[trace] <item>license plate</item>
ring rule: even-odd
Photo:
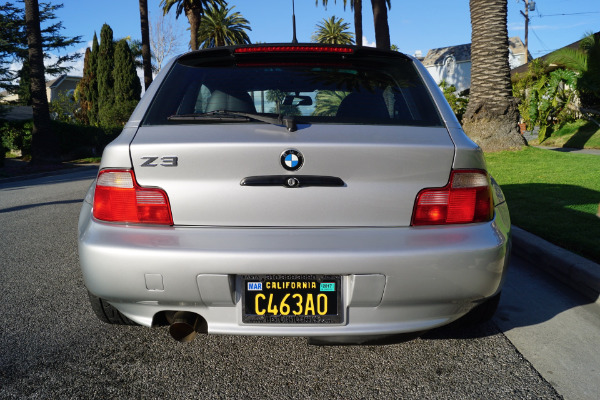
[[[337,324],[343,322],[341,295],[341,277],[337,275],[244,275],[242,279],[244,289],[242,319],[243,323],[294,324]]]

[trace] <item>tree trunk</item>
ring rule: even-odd
[[[471,59],[471,83],[469,104],[463,119],[463,127],[466,133],[485,151],[497,151],[513,149],[518,149],[526,145],[526,141],[521,135],[518,127],[519,117],[516,100],[512,96],[508,50],[507,15],[507,0],[470,0],[470,7],[472,30]]]
[[[46,96],[46,89],[44,71],[42,41],[40,27],[39,5],[37,0],[25,0],[25,10],[27,34],[30,70],[32,104],[33,114],[32,149],[31,164],[41,164],[56,163],[60,161],[58,146],[56,137],[51,129],[48,100]]]
[[[356,46],[361,47],[362,45],[363,30],[362,23],[362,0],[354,0],[354,18]]]
[[[144,75],[144,84],[146,91],[152,82],[152,71],[151,58],[150,45],[149,28],[148,11],[147,0],[139,0],[140,14],[141,26],[142,48],[143,69]]]
[[[374,21],[374,25],[376,41],[376,48],[381,49],[390,50],[391,45],[390,41],[390,37],[387,11],[386,0],[371,0],[372,7],[373,11]]]
[[[200,20],[200,14],[199,10],[192,8],[185,8],[186,18],[187,16],[190,26],[190,32],[191,36],[190,41],[190,46],[192,51],[198,50],[198,32]]]

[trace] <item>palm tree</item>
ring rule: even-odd
[[[471,60],[472,65],[471,78],[470,99],[463,120],[463,127],[466,133],[485,151],[496,151],[521,148],[526,144],[518,129],[519,114],[517,107],[517,102],[512,96],[508,51],[507,12],[507,0],[470,0],[470,10],[472,29]]]
[[[317,93],[316,98],[316,103],[315,108],[312,114],[314,116],[336,116],[337,111],[342,101],[348,94],[348,92],[340,91],[322,90]]]
[[[317,29],[311,38],[313,42],[328,44],[354,44],[353,33],[346,30],[350,25],[349,23],[345,23],[342,18],[337,19],[333,15],[330,19],[323,19],[322,24],[317,24]]]
[[[584,107],[597,107],[600,100],[600,33],[589,33],[580,42],[579,49],[575,49],[567,47],[558,50],[548,55],[546,61],[552,64],[555,64],[573,71],[578,74],[577,87]]]
[[[227,4],[224,0],[161,0],[160,4],[163,9],[163,14],[166,15],[175,4],[176,6],[176,18],[178,18],[184,11],[190,25],[190,32],[191,36],[190,43],[191,50],[198,50],[197,35],[202,16],[205,12],[208,6],[225,5]]]
[[[252,30],[249,25],[249,21],[242,16],[239,12],[230,13],[236,6],[229,8],[225,5],[215,7],[211,5],[206,10],[199,27],[197,39],[202,48],[209,48],[230,45],[251,43],[247,32]]]
[[[376,47],[380,49],[389,50],[391,46],[391,43],[389,30],[387,8],[391,8],[391,0],[371,0],[374,19],[374,25],[376,41]]]
[[[144,84],[146,90],[152,82],[152,65],[150,47],[149,28],[148,11],[147,0],[139,0],[140,16],[141,26],[142,48],[143,69],[144,75]]]
[[[40,14],[38,0],[25,0],[25,12],[27,39],[29,50],[30,80],[33,117],[32,144],[32,155],[31,164],[55,163],[59,161],[59,156],[58,143],[50,124],[49,106],[46,94],[46,87],[45,83],[41,29],[40,28]]]
[[[376,40],[376,44],[377,48],[390,49],[390,43],[391,43],[389,31],[387,9],[391,7],[391,0],[371,0],[374,18],[374,25]],[[354,14],[355,32],[358,46],[362,46],[362,38],[363,34],[362,27],[362,0],[349,0],[351,8],[354,10]],[[322,0],[322,4],[326,7],[328,3],[328,0]],[[344,0],[344,9],[346,6],[348,0]],[[317,6],[320,0],[316,0],[316,4]]]
[[[356,44],[358,47],[362,46],[363,29],[362,24],[362,0],[349,0],[351,9],[354,11],[354,21]],[[322,0],[322,4],[326,7],[328,3],[328,0]],[[343,0],[344,11],[347,5],[348,0]],[[318,6],[318,0],[316,0],[316,5]]]

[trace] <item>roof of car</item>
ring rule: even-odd
[[[209,54],[215,57],[224,57],[254,55],[253,56],[280,54],[280,55],[291,54],[304,54],[341,55],[366,56],[381,55],[408,59],[412,58],[400,52],[389,50],[384,50],[371,47],[348,45],[335,45],[329,44],[307,43],[289,44],[291,43],[263,43],[259,44],[225,46],[188,52],[178,57],[178,62],[184,62],[194,60],[201,54],[205,56]]]

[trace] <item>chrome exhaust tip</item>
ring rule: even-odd
[[[192,312],[180,311],[174,314],[172,322],[170,325],[169,330],[170,335],[176,340],[183,343],[187,343],[193,341],[197,334],[198,333],[206,333],[206,323],[202,317]]]

